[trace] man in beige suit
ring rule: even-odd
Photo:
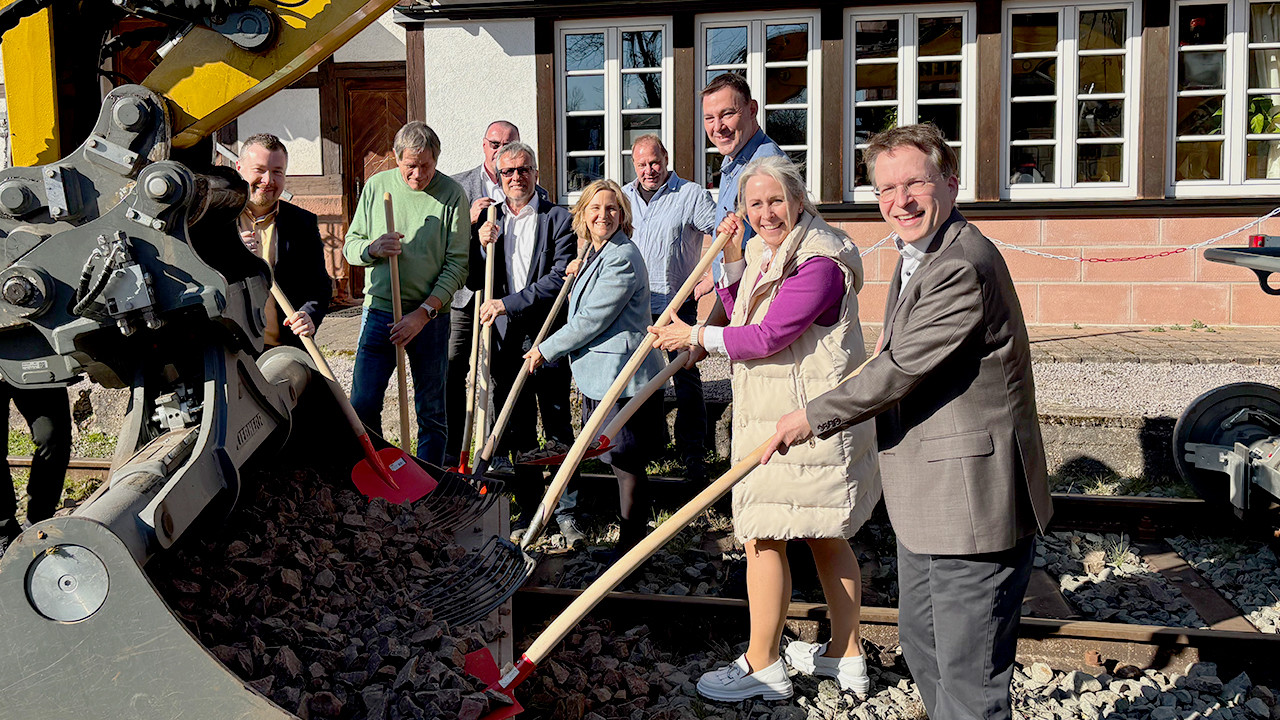
[[[870,417],[876,417],[884,498],[898,541],[901,644],[931,719],[1010,718],[1010,686],[1021,606],[1033,560],[1035,532],[1045,528],[1052,513],[1036,409],[1028,336],[1009,270],[995,246],[954,209],[958,186],[956,156],[934,125],[898,127],[872,138],[865,156],[883,217],[895,233],[901,257],[889,290],[880,350],[857,375],[781,419],[764,459],[814,435],[824,438]]]

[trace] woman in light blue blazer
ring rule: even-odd
[[[577,385],[584,397],[584,418],[592,413],[646,336],[651,319],[648,273],[639,250],[628,237],[632,230],[630,205],[616,182],[600,179],[586,187],[573,209],[573,228],[581,239],[592,244],[580,267],[571,262],[569,272],[579,274],[570,295],[567,323],[526,354],[532,367],[567,356]],[[612,439],[615,448],[599,457],[611,465],[619,485],[621,533],[616,552],[626,552],[643,538],[650,509],[645,465],[660,452],[661,433],[654,431],[664,422],[662,393],[655,393]],[[663,366],[656,351],[652,351],[625,388],[622,397],[610,411],[606,424],[642,386],[658,374]]]

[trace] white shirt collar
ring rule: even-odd
[[[537,212],[539,205],[539,197],[537,192],[535,191],[529,202],[519,211],[512,214],[506,198],[502,201],[503,208],[510,217],[523,217],[529,214]]]

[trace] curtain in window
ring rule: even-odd
[[[1280,131],[1280,94],[1251,96],[1248,110],[1249,132],[1274,133]],[[1260,3],[1251,5],[1251,39],[1275,42],[1280,36],[1280,6],[1272,3]],[[1254,87],[1280,89],[1280,49],[1252,50],[1250,54],[1258,80]],[[1265,165],[1265,179],[1280,179],[1280,140],[1259,143],[1266,148],[1259,153],[1258,163]]]

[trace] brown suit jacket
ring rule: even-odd
[[[1036,410],[1028,336],[1009,270],[995,246],[955,210],[931,241],[925,259],[903,288],[896,270],[887,302],[881,352],[856,376],[810,402],[806,418],[821,439],[860,421],[876,416],[884,498],[896,534],[907,549],[920,554],[977,554],[1009,549],[1021,538],[1046,527],[1052,513],[1043,446]]]

